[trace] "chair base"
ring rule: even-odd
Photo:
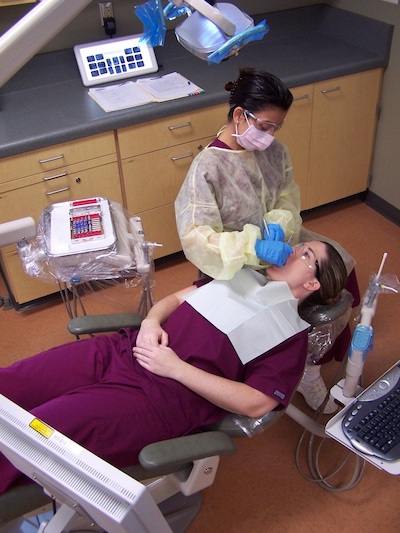
[[[159,507],[170,527],[173,533],[184,533],[199,512],[202,504],[202,498],[201,493],[197,493],[190,496],[185,496],[178,492],[177,494],[162,502]],[[22,517],[13,520],[0,527],[0,533],[33,533],[38,530],[41,521],[50,520],[52,515],[52,511],[47,512],[39,515],[37,524],[35,516],[28,520]]]

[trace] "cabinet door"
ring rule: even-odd
[[[141,218],[146,239],[151,242],[157,242],[163,246],[153,248],[153,258],[156,259],[178,252],[182,250],[181,242],[176,229],[175,212],[173,203],[159,207],[138,214]]]
[[[127,159],[122,162],[122,168],[126,199],[127,209],[134,214],[174,202],[191,164],[195,157],[212,138],[206,138],[191,143],[187,143]]]
[[[293,103],[285,119],[284,126],[277,133],[276,137],[282,142],[288,146],[292,161],[294,171],[295,181],[299,185],[301,196],[301,209],[305,209],[307,204],[307,188],[309,168],[309,156],[311,132],[311,127],[313,100],[313,84],[301,86],[290,89],[293,95],[294,99]]]
[[[27,216],[32,216],[36,222],[45,208],[53,203],[95,196],[102,196],[122,203],[122,199],[117,162],[99,167],[90,169],[64,177],[65,183],[58,182],[56,187],[48,189],[48,182],[42,182],[29,186],[2,193],[0,197],[0,222],[5,222]],[[21,304],[58,291],[57,285],[48,284],[30,277],[24,272],[14,245],[2,249],[3,267],[14,297],[17,302]]]
[[[118,141],[121,160],[126,158],[189,142],[206,137],[214,138],[222,126],[227,123],[228,107],[226,104],[181,114],[125,128],[118,129]]]
[[[211,141],[213,137],[208,137],[194,142],[182,144],[154,152],[126,159],[122,163],[122,169],[126,198],[126,204],[129,212],[141,216],[145,233],[147,240],[158,242],[164,246],[154,249],[154,258],[162,257],[182,250],[176,227],[174,208],[174,202],[191,164],[196,155]]]
[[[377,111],[380,95],[382,73],[381,68],[314,84],[314,95],[310,155],[310,162],[307,199],[307,209],[317,206],[364,191],[368,185],[368,178],[373,150],[377,117]]]
[[[23,304],[54,293],[58,291],[58,286],[55,284],[45,282],[27,275],[23,269],[23,266],[17,251],[15,249],[2,254],[1,261],[3,269],[11,291],[16,302],[20,304]]]

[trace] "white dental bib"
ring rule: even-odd
[[[229,281],[214,280],[186,296],[186,301],[190,305],[217,328],[228,336],[242,363],[246,364],[294,335],[310,327],[308,323],[301,319],[298,314],[298,300],[293,295],[286,282],[269,281],[265,276],[251,269],[242,269]]]

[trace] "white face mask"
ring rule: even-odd
[[[249,124],[247,117],[245,117],[248,127],[243,134],[238,134],[238,127],[236,123],[235,126],[236,133],[231,135],[236,138],[238,144],[247,150],[252,151],[257,150],[262,151],[268,148],[273,142],[275,137],[267,132],[262,131],[257,128],[253,125]]]

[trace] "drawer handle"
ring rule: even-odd
[[[191,152],[188,153],[180,156],[170,156],[170,159],[173,161],[177,161],[186,158],[192,157],[193,155],[193,153]]]
[[[188,122],[173,126],[168,126],[168,129],[171,131],[182,128],[191,126],[191,122],[189,120]]]
[[[336,92],[340,90],[340,86],[337,86],[331,89],[329,89],[321,90],[321,93],[324,94],[335,92]]]
[[[60,155],[53,157],[47,159],[39,160],[39,163],[42,164],[50,162],[64,158],[64,154],[60,154]]]
[[[68,172],[64,172],[59,174],[47,177],[42,177],[43,181],[48,181],[62,177],[67,176],[68,174]]]
[[[63,188],[60,188],[60,189],[53,191],[44,193],[48,196],[49,196],[62,192],[69,190],[70,188],[71,187],[67,186]]]
[[[304,95],[294,98],[293,101],[298,101],[300,100],[309,99],[309,95],[308,94],[304,94]]]

